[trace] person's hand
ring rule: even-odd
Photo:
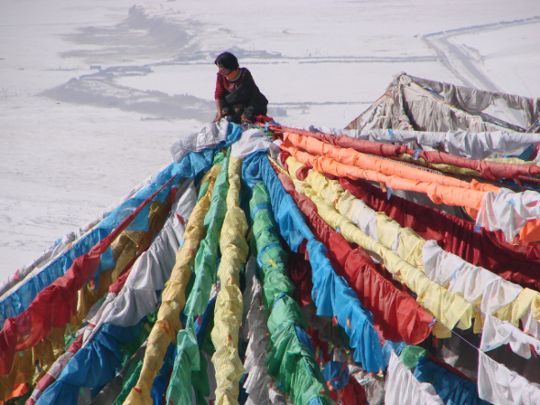
[[[223,117],[223,113],[222,115],[221,111],[217,111],[214,120],[211,122],[215,122],[213,123],[220,121]]]
[[[244,123],[252,123],[252,121],[243,114],[241,116],[241,122]]]

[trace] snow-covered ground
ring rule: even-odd
[[[540,95],[540,0],[363,0],[299,0],[248,1],[158,0],[139,4],[131,0],[77,0],[0,0],[0,279],[32,261],[56,239],[90,221],[135,186],[170,161],[169,147],[177,138],[194,131],[213,117],[213,93],[216,71],[213,60],[221,50],[232,50],[249,69],[270,101],[270,114],[286,125],[301,127],[310,125],[342,127],[381,95],[394,74],[404,71],[412,75],[536,97]]]

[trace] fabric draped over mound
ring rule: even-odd
[[[366,371],[379,372],[385,368],[380,342],[372,323],[372,316],[361,304],[353,291],[347,285],[344,279],[340,277],[334,272],[326,254],[326,249],[313,235],[291,197],[284,191],[266,156],[255,154],[247,158],[243,171],[244,179],[251,185],[258,179],[262,178],[269,192],[272,210],[282,236],[293,251],[297,252],[301,243],[307,241],[306,250],[312,269],[317,269],[313,273],[313,289],[312,296],[317,309],[317,314],[321,316],[335,316],[350,338],[350,345],[354,350],[354,358]]]
[[[540,175],[540,166],[536,164],[508,164],[485,160],[474,160],[452,155],[449,153],[438,151],[429,151],[418,149],[414,149],[406,145],[400,144],[389,144],[363,140],[345,136],[335,136],[319,132],[298,131],[300,134],[313,137],[325,143],[343,148],[350,148],[360,152],[384,157],[399,158],[403,155],[408,155],[416,160],[421,159],[430,164],[440,164],[456,166],[456,167],[469,169],[474,171],[476,175],[488,180],[496,180],[508,178],[517,178],[520,176],[536,176]],[[537,135],[538,141],[540,143],[540,135]]]
[[[175,161],[128,197],[73,244],[59,246],[24,270],[24,280],[11,280],[2,291],[7,319],[0,333],[0,400],[27,395],[28,404],[70,403],[101,404],[189,403],[322,405],[340,401],[349,404],[369,401],[393,403],[533,403],[539,394],[534,361],[540,350],[540,283],[536,274],[540,260],[540,244],[534,242],[540,217],[538,193],[533,190],[517,193],[498,186],[513,184],[502,178],[528,179],[525,188],[534,188],[539,167],[533,162],[513,164],[503,161],[474,161],[442,151],[421,150],[419,142],[384,143],[282,127],[273,122],[246,128],[223,120],[179,141],[172,149]],[[524,107],[519,99],[481,93],[479,104],[459,99],[469,93],[431,83],[439,98],[434,117],[463,103],[469,110],[456,114],[458,126],[509,129],[487,114],[489,100]],[[463,206],[477,223],[393,196],[394,189],[425,193],[435,203],[449,203],[458,215]],[[425,120],[417,95],[428,94],[419,82],[400,81],[400,95],[413,97],[410,112]],[[534,147],[507,131],[503,142],[526,154]],[[474,143],[454,145],[461,155],[483,148]],[[455,341],[468,345],[463,357],[455,349]],[[493,183],[471,182],[469,175],[491,179]],[[382,190],[368,184],[365,179],[382,183]],[[482,113],[477,119],[469,115],[475,108]],[[443,176],[431,167],[453,174]],[[417,135],[424,143],[429,135]]]
[[[145,207],[155,198],[167,199],[170,193],[175,191],[170,187],[173,177],[164,186],[142,204],[128,217],[106,238],[92,248],[90,252],[78,258],[68,272],[38,294],[36,298],[26,311],[15,318],[8,319],[0,333],[2,337],[0,345],[2,348],[0,373],[12,375],[20,368],[21,356],[13,357],[16,351],[26,350],[38,346],[43,346],[43,340],[52,338],[51,332],[62,331],[70,321],[77,325],[87,313],[91,304],[81,307],[81,299],[77,310],[77,298],[80,294],[79,290],[90,280],[99,263],[100,256],[117,238],[124,235],[124,231]],[[140,251],[133,249],[127,251],[127,257],[119,256],[117,266],[112,269],[112,277],[116,278],[119,274],[125,270],[134,259],[147,245],[154,232],[164,223],[157,218],[149,228],[149,235],[140,242]],[[109,281],[101,284],[96,296],[88,298],[93,301],[106,292]],[[44,357],[38,357],[45,368],[50,365]],[[169,209],[165,204],[162,208]],[[44,356],[48,355],[46,350]]]
[[[473,223],[438,210],[417,204],[394,195],[389,200],[383,191],[365,182],[339,179],[341,185],[376,211],[384,212],[404,227],[410,227],[426,239],[436,240],[442,248],[461,257],[468,262],[488,269],[506,279],[527,287],[540,291],[540,284],[538,273],[540,266],[540,245],[523,248],[515,248],[503,241],[494,233],[484,229],[476,230]]]
[[[181,177],[179,173],[183,176],[194,176],[207,169],[208,163],[212,158],[214,152],[211,150],[207,150],[200,153],[195,153],[187,154],[183,160],[178,164],[171,165],[156,178],[156,184],[150,184],[147,189],[153,191],[157,198],[163,201],[168,201],[173,179]],[[139,244],[138,249],[129,237],[125,238],[121,233],[118,245],[122,247],[121,253],[116,261],[116,265],[111,272],[113,277],[117,277],[124,269],[128,268],[139,248],[139,255],[151,239],[153,234],[136,234],[138,238],[143,237],[143,239],[139,239]],[[90,267],[85,267],[85,273],[78,272],[66,273],[64,279],[72,280],[65,285],[62,280],[55,282],[59,285],[50,288],[41,293],[48,303],[51,297],[56,297],[63,301],[62,296],[58,295],[60,290],[64,290],[69,291],[73,296],[73,286],[77,287],[79,283],[83,280],[89,281],[92,273]],[[139,210],[133,211],[133,208],[127,211],[132,215],[125,220],[122,227],[129,229],[144,229],[151,225],[148,219],[148,216],[152,217],[156,207],[148,207],[148,203],[152,201],[152,198],[147,198],[140,206]],[[0,382],[0,387],[3,391],[3,396],[15,384],[22,378],[28,380],[31,376],[27,373],[33,373],[31,368],[27,367],[25,372],[21,374],[21,366],[19,365],[22,360],[30,362],[31,358],[27,356],[21,357],[19,356],[15,358],[16,364],[12,367],[10,373],[2,378]],[[50,359],[51,344],[48,339],[36,346],[41,354],[37,358],[43,367],[47,368],[50,363]],[[82,320],[92,303],[89,299],[94,300],[100,297],[92,294],[87,298],[85,298],[86,302],[84,306],[79,306],[84,302],[80,297],[77,310],[77,320],[75,325]],[[67,306],[63,304],[59,308],[64,308],[64,311],[55,312],[56,320],[58,322],[58,317],[69,316],[68,312],[71,304]],[[100,257],[94,255],[97,259],[90,262],[86,261],[86,264],[91,265],[99,273],[101,266],[95,263],[99,263]],[[10,363],[10,351],[6,350],[0,356],[0,360]],[[106,290],[107,285],[100,275],[100,290],[99,294],[103,294]],[[41,333],[45,330],[37,322],[33,324],[33,331]],[[230,139],[233,143],[240,131],[231,131]],[[94,248],[94,252],[101,248],[106,247],[106,244],[102,241]],[[155,223],[150,227],[152,232],[155,232],[161,225]],[[39,302],[46,302],[40,299],[31,304],[39,310]],[[47,315],[46,319],[49,325],[52,318]],[[88,254],[77,259],[82,262]],[[55,336],[59,334],[55,331],[62,332],[58,329],[53,329]],[[107,239],[109,241],[114,238],[114,234]],[[33,308],[29,313],[37,314]],[[125,204],[115,210],[115,212],[119,211]],[[117,226],[116,231],[121,232],[121,228]],[[146,215],[146,220],[138,217]],[[87,285],[82,292],[87,293]],[[51,296],[48,292],[57,291]],[[21,317],[26,317],[28,314],[22,314]],[[133,216],[134,220],[130,221]],[[65,322],[69,321],[68,317]],[[166,175],[170,175],[167,179]],[[106,275],[110,273],[102,273]],[[44,326],[48,326],[46,322]],[[13,348],[15,346],[8,345]],[[74,276],[74,278],[68,278]]]
[[[485,183],[480,183],[474,180],[468,182],[444,175],[435,174],[407,164],[357,152],[353,149],[340,148],[323,142],[313,137],[285,131],[282,149],[292,154],[303,163],[308,164],[319,171],[333,175],[343,175],[355,179],[362,178],[366,180],[378,181],[396,189],[426,193],[433,202],[462,206],[467,209],[475,218],[478,213],[477,225],[491,230],[502,230],[506,240],[511,241],[519,232],[521,240],[534,241],[540,226],[540,200],[537,192],[529,191],[518,193]],[[454,195],[443,195],[443,191],[457,193]]]
[[[95,328],[95,324],[89,322],[77,332],[78,336],[69,347],[64,354],[57,359],[49,369],[46,374],[39,379],[31,396],[27,402],[32,405],[37,401],[43,391],[56,380],[71,357],[73,357],[82,346],[83,342],[83,338],[87,339]],[[114,282],[109,287],[109,292],[101,306],[98,300],[95,306],[99,305],[97,311],[94,307],[91,309],[92,319],[99,319],[103,311],[119,292],[123,287],[132,268],[125,272]]]
[[[160,364],[155,366],[162,366],[151,378],[150,382],[146,381],[151,388],[151,395],[154,401],[163,397],[173,365],[174,359],[174,345],[165,345],[166,350]],[[126,371],[124,383],[121,388],[121,392],[116,397],[113,403],[123,403],[137,382],[142,371],[143,365],[142,357],[131,367]],[[202,202],[202,206],[198,203],[197,208],[193,214],[195,219],[201,216],[201,208],[204,212],[208,207],[208,190],[211,190],[216,175],[220,165],[215,165],[212,169],[206,173],[202,181],[200,192]],[[100,393],[95,399],[105,396],[109,397],[115,392],[113,379]],[[156,354],[153,340],[149,337],[147,342],[148,350],[151,356]],[[191,254],[188,247],[192,246],[193,241],[189,240],[184,240],[182,247],[188,248],[188,255]],[[174,251],[170,254],[171,260],[171,264],[168,268],[173,267],[174,259]],[[180,219],[183,227],[185,222],[182,216],[177,215],[177,219]],[[176,263],[173,270],[186,263]],[[190,235],[185,235],[193,239],[193,228]],[[135,396],[132,400],[140,400],[140,396]],[[163,317],[161,311],[158,311],[158,317]],[[196,332],[200,332],[203,328],[197,327]],[[177,259],[180,253],[180,248],[176,253]],[[221,156],[217,155],[215,159],[219,160]],[[147,400],[150,401],[150,397],[147,393]],[[163,283],[161,283],[159,289],[162,289]],[[169,309],[166,305],[164,308],[159,309]],[[145,354],[143,350],[140,357]],[[154,333],[156,328],[151,328]],[[163,294],[161,298],[166,298]],[[176,284],[173,283],[173,289]],[[151,360],[155,360],[154,356]],[[171,281],[172,277],[168,279]],[[148,371],[146,375],[148,378]]]
[[[502,130],[487,132],[479,132],[463,130],[455,130],[443,132],[409,131],[390,128],[386,129],[371,129],[366,131],[356,130],[344,130],[324,129],[324,131],[339,136],[347,136],[352,138],[377,142],[406,144],[414,147],[429,148],[446,152],[454,156],[477,160],[489,158],[493,159],[508,156],[521,157],[532,153],[534,144],[540,143],[540,134],[534,133],[524,133]]]
[[[402,340],[410,344],[417,344],[425,340],[430,333],[435,319],[409,295],[398,289],[394,285],[389,279],[385,278],[372,260],[360,247],[353,249],[343,236],[336,232],[318,215],[315,204],[295,190],[291,180],[282,173],[279,177],[287,192],[292,196],[311,226],[318,239],[324,243],[329,248],[329,256],[340,275],[344,276],[349,284],[355,291],[364,305],[373,313],[375,325],[380,329],[384,338],[390,340]]]
[[[277,232],[270,209],[270,201],[268,192],[263,182],[259,181],[252,187],[252,196],[250,200],[250,210],[253,223],[253,232],[254,242],[257,252],[257,263],[262,273],[265,306],[269,312],[267,324],[270,335],[270,344],[271,348],[268,360],[268,373],[275,377],[284,391],[290,394],[294,404],[325,404],[330,403],[326,393],[322,377],[314,358],[313,349],[309,346],[305,328],[306,324],[295,301],[290,296],[293,288],[287,276],[286,267],[287,257],[278,237]]]
[[[56,381],[45,390],[40,397],[36,404],[53,403],[61,399],[70,402],[76,402],[80,387],[99,388],[111,380],[122,363],[120,346],[125,345],[139,337],[142,323],[141,319],[154,309],[156,290],[161,290],[165,279],[170,273],[174,260],[174,254],[182,238],[184,228],[176,216],[189,216],[194,204],[194,192],[191,184],[181,196],[173,215],[171,215],[161,231],[150,247],[136,262],[122,289],[109,303],[108,307],[100,314],[101,318],[95,321],[96,327],[83,346],[70,360]]]
[[[240,290],[239,281],[240,273],[243,269],[248,255],[248,245],[246,239],[248,227],[247,221],[243,211],[239,206],[240,194],[240,174],[243,160],[230,156],[229,165],[229,188],[226,200],[226,213],[220,235],[220,245],[221,259],[217,273],[219,280],[219,291],[217,295],[214,317],[214,326],[211,335],[215,350],[212,359],[216,373],[216,405],[238,404],[239,382],[244,370],[238,351],[238,343],[243,310],[242,294]]]
[[[42,400],[46,402],[52,400],[51,398],[58,398],[62,396],[60,392],[67,392],[69,396],[78,394],[72,388],[72,383],[79,384],[82,379],[76,375],[84,371],[80,367],[76,365],[79,361],[87,361],[86,357],[100,356],[102,365],[114,370],[121,366],[118,362],[118,357],[112,356],[108,349],[104,350],[105,347],[112,347],[110,341],[122,341],[118,335],[122,333],[121,327],[117,333],[110,336],[104,335],[107,329],[102,329],[107,325],[106,321],[101,328],[96,328],[91,336],[91,348],[87,345],[73,357],[56,382],[51,386],[45,392],[50,398]],[[205,149],[198,152],[185,153],[181,161],[170,166],[170,172],[175,176],[193,178],[208,170],[212,162],[214,155],[214,149]],[[138,293],[133,296],[137,298],[140,305],[130,305],[135,312],[131,310],[125,314],[130,319],[136,318],[143,308],[148,308],[149,302],[144,302],[148,295]],[[228,128],[227,138],[223,145],[225,146],[236,141],[241,133],[241,129],[237,126],[230,124]],[[152,287],[144,287],[145,282],[148,281],[155,284],[155,281],[160,281],[162,285],[155,285],[159,291],[163,289],[164,279],[156,280],[145,278],[139,279],[131,273],[129,274],[139,281],[142,288],[138,291],[144,292],[146,288],[152,290]],[[183,217],[188,217],[193,206],[192,204],[188,211],[183,213],[183,215],[178,215],[175,220],[181,225],[183,230]],[[96,383],[101,385],[113,377],[105,372],[105,376]],[[192,193],[185,196],[180,196],[193,201]],[[138,336],[138,333],[130,333],[132,340]],[[149,263],[155,263],[155,257],[152,256]],[[170,272],[170,269],[174,263],[174,258],[170,267],[166,270]],[[109,302],[115,302],[113,297]],[[96,384],[89,386],[97,388]],[[141,273],[144,273],[144,269],[141,269]],[[75,367],[69,367],[72,363]],[[82,353],[83,349],[86,353]]]
[[[13,292],[2,297],[0,308],[0,325],[8,317],[20,314],[35,298],[38,292],[50,284],[56,279],[66,273],[72,265],[74,260],[90,250],[90,248],[98,243],[106,237],[139,206],[149,199],[163,184],[171,178],[175,165],[171,164],[164,169],[151,181],[142,187],[131,197],[124,201],[101,220],[93,229],[74,244],[71,249],[55,259],[35,275],[28,278]],[[98,277],[101,272],[114,266],[116,261],[111,249],[107,249],[101,257],[98,267],[93,279],[97,281]],[[127,229],[144,230],[144,225],[148,220],[133,221]]]
[[[438,185],[469,190],[488,191],[496,191],[500,188],[485,183],[469,182],[457,179],[453,177],[432,173],[415,167],[411,165],[400,164],[394,161],[383,159],[379,157],[358,152],[353,149],[347,148],[340,148],[320,141],[312,137],[306,136],[291,132],[284,132],[284,145],[289,144],[306,152],[316,156],[327,156],[338,162],[343,164],[357,167],[364,170],[380,173],[389,176],[397,176],[407,179],[436,184]]]
[[[7,318],[16,316],[26,309],[39,292],[65,273],[70,267],[75,259],[87,252],[96,244],[105,237],[142,203],[146,200],[172,176],[179,173],[182,177],[191,171],[191,167],[195,168],[205,164],[204,160],[213,154],[213,150],[207,147],[234,143],[241,134],[241,130],[238,126],[228,123],[217,125],[209,125],[199,132],[184,138],[180,144],[187,147],[177,147],[175,155],[177,163],[171,163],[159,172],[155,177],[139,187],[132,190],[125,199],[116,208],[105,214],[103,219],[87,233],[74,243],[70,249],[40,269],[35,270],[10,291],[3,294],[0,298],[0,327]],[[115,265],[111,250],[107,250],[101,259],[99,269],[94,278],[97,282],[100,272]],[[189,173],[184,177],[190,177]]]
[[[450,330],[459,324],[459,328],[466,329],[471,326],[473,311],[471,304],[466,302],[462,297],[449,291],[427,278],[423,271],[409,264],[398,255],[378,241],[373,239],[364,233],[360,229],[330,206],[325,198],[317,193],[309,179],[314,179],[314,173],[310,172],[303,183],[298,182],[298,186],[304,194],[308,196],[316,205],[320,216],[334,229],[339,229],[341,234],[348,240],[375,254],[383,260],[385,268],[417,295],[417,301],[425,308],[439,321],[433,331],[440,337],[447,337]],[[292,167],[294,163],[293,159],[288,159],[288,164],[291,176],[295,176],[295,171]]]
[[[184,237],[184,243],[176,253],[176,261],[161,297],[161,304],[158,311],[157,320],[148,338],[147,347],[144,354],[144,359],[135,388],[131,392],[125,402],[126,404],[137,403],[146,403],[150,402],[151,387],[165,357],[165,353],[170,344],[174,342],[176,334],[181,327],[180,320],[180,314],[185,304],[185,296],[192,269],[194,257],[193,252],[197,251],[200,242],[204,234],[203,220],[210,204],[210,198],[220,165],[215,164],[207,174],[205,183],[209,183],[203,196],[197,203],[188,220]]]
[[[94,245],[108,234],[110,230],[104,230],[99,226],[95,226],[100,222],[90,224],[76,233],[72,232],[57,242],[30,265],[18,270],[6,280],[0,284],[0,328],[6,319],[17,315],[26,309],[38,292],[50,284],[70,267],[74,259],[90,249]]]
[[[402,73],[396,76],[383,95],[362,114],[347,125],[348,129],[365,130],[375,128],[392,128],[402,130],[431,131],[445,131],[462,129],[477,132],[508,130],[523,132],[528,131],[532,132],[537,130],[540,119],[540,100],[513,95],[483,91],[419,78]]]
[[[203,222],[206,233],[204,238],[200,243],[195,258],[193,274],[194,278],[184,310],[185,322],[185,327],[176,334],[176,354],[173,368],[166,394],[167,400],[176,403],[190,403],[192,396],[192,373],[201,370],[203,364],[197,341],[195,330],[199,323],[197,321],[206,311],[216,277],[218,262],[219,236],[225,215],[226,201],[226,196],[229,185],[228,180],[228,159],[224,159],[212,191],[210,205]],[[203,392],[195,392],[195,396],[203,396]]]
[[[476,320],[475,329],[477,333],[481,331],[481,319],[480,315],[493,314],[499,319],[509,321],[516,326],[522,321],[533,336],[538,336],[538,324],[540,318],[535,318],[540,294],[531,290],[525,289],[518,285],[507,281],[481,267],[477,267],[450,253],[444,251],[433,241],[426,242],[409,229],[402,228],[396,223],[389,220],[384,214],[376,213],[376,219],[377,239],[387,248],[397,253],[399,257],[425,272],[429,279],[442,286],[447,286],[449,292],[457,293],[474,306]],[[317,173],[310,172],[306,179],[325,201],[332,201],[340,212],[351,219],[348,204],[355,201],[350,194],[342,189],[338,182],[331,180],[326,180]]]
[[[247,309],[243,309],[245,313],[243,325],[243,339],[248,342],[246,348],[244,364],[245,372],[247,376],[243,385],[248,397],[246,401],[246,405],[265,405],[274,404],[285,405],[286,401],[283,395],[277,388],[273,380],[269,374],[266,362],[267,353],[270,349],[268,329],[266,325],[267,321],[266,309],[263,302],[263,289],[259,280],[255,273],[257,265],[255,256],[250,256],[246,265],[246,283],[244,295],[244,302],[248,304]]]
[[[362,179],[382,183],[395,190],[414,191],[426,194],[434,203],[439,204],[444,203],[449,205],[460,206],[477,211],[480,207],[484,192],[462,187],[462,183],[456,183],[452,186],[438,184],[427,181],[421,181],[414,179],[414,175],[409,176],[412,178],[406,178],[396,175],[387,175],[375,170],[364,169],[353,165],[346,164],[325,155],[313,155],[299,149],[292,145],[286,145],[281,148],[289,153],[302,163],[308,165],[318,171],[330,175],[340,177],[345,177],[351,179]],[[391,173],[400,173],[405,166],[405,163],[399,163],[389,161],[385,164],[392,167]]]
[[[515,303],[518,297],[523,291],[522,287],[505,280],[483,268],[475,266],[448,252],[443,251],[434,241],[426,241],[409,229],[400,227],[397,223],[380,213],[373,213],[376,218],[373,231],[374,239],[393,251],[402,259],[425,273],[429,279],[442,286],[448,286],[449,292],[457,292],[475,307],[476,312],[480,311],[484,314],[495,314],[502,319],[512,321],[516,326],[518,321],[525,314],[520,314],[518,320],[512,314],[499,310]],[[332,202],[338,212],[353,222],[352,209],[358,201],[336,181],[326,179],[320,174],[310,171],[304,181],[317,192],[322,199]],[[290,157],[287,162],[292,173],[299,173],[299,164]],[[362,222],[354,223],[362,229]],[[478,313],[477,321],[481,322]],[[363,210],[371,210],[365,206]],[[479,325],[476,332],[480,331]]]
[[[138,206],[141,217],[148,212],[141,212],[152,200],[152,195],[156,190],[149,193],[137,193],[143,194],[144,198],[133,198],[123,204],[125,206],[123,210],[117,209],[106,218],[94,229],[75,244],[72,249],[56,259],[42,270],[39,274],[25,281],[18,289],[3,297],[1,308],[2,315],[16,316],[22,313],[43,289],[68,272],[74,265],[76,259],[82,260],[82,256],[93,247],[102,244],[103,251],[97,259],[96,271],[93,278],[96,282],[101,271],[112,268],[115,264],[115,259],[108,245],[113,242],[118,232],[111,238],[109,233],[117,226],[130,229],[134,228],[132,223],[137,215],[128,217]],[[1,318],[1,324],[7,318]],[[171,178],[167,177],[164,181]]]

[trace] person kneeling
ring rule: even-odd
[[[218,69],[215,93],[215,101],[217,110],[214,122],[218,121],[224,117],[229,117],[230,120],[237,123],[244,122],[254,122],[257,115],[266,115],[268,101],[258,88],[248,68],[240,67],[236,56],[229,52],[223,52],[216,58],[215,63]]]

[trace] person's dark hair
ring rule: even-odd
[[[215,60],[215,64],[219,66],[222,66],[227,69],[232,71],[238,69],[239,67],[238,58],[237,60],[236,56],[229,52],[224,52],[217,56]]]

